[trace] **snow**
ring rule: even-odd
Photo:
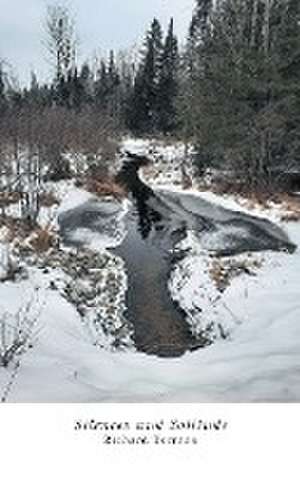
[[[75,187],[71,184],[66,182],[62,184],[58,183],[59,187],[55,186],[55,192],[58,197],[62,202],[59,207],[57,213],[60,214],[71,209],[75,208],[85,202],[93,198],[94,198],[92,194],[84,190]]]
[[[83,326],[75,309],[55,291],[47,291],[45,300],[38,324],[39,332],[33,348],[23,355],[20,370],[10,393],[9,401],[106,402],[134,401],[138,402],[219,401],[298,401],[300,397],[299,371],[300,367],[300,308],[299,293],[300,255],[298,250],[294,255],[279,253],[270,253],[265,264],[256,277],[240,277],[235,279],[217,306],[217,314],[231,331],[230,339],[220,340],[209,347],[173,360],[155,358],[132,352],[112,353],[103,349],[97,349],[91,342],[87,331]],[[6,284],[1,287],[1,309],[17,308],[28,297],[25,293],[29,286],[24,282],[19,284]],[[300,225],[291,223],[287,229],[292,238],[300,246]],[[2,389],[8,381],[8,372],[1,369],[0,376]],[[199,288],[199,275],[193,274],[194,289]],[[199,258],[196,272],[204,259]],[[189,294],[195,290],[188,287]]]
[[[194,332],[199,333],[203,330],[207,332],[207,337],[213,341],[221,339],[224,335],[230,339],[234,338],[236,331],[241,324],[248,321],[249,298],[257,294],[256,289],[261,289],[267,276],[276,273],[280,261],[285,261],[286,254],[260,253],[242,254],[233,256],[227,262],[238,265],[258,265],[250,276],[244,273],[232,277],[224,293],[219,290],[210,273],[216,263],[222,265],[225,261],[218,260],[206,253],[199,246],[199,242],[191,233],[184,242],[183,247],[189,249],[189,253],[185,259],[177,264],[171,275],[169,286],[172,298],[177,301],[187,314],[187,319],[193,328]]]
[[[89,228],[79,227],[73,230],[71,234],[68,235],[68,239],[73,242],[82,244],[94,251],[98,251],[99,252],[109,248],[114,248],[121,244],[126,234],[126,230],[124,218],[127,213],[131,203],[127,200],[123,200],[122,203],[117,202],[113,199],[108,198],[101,202],[93,197],[89,197],[89,202],[83,202],[82,206],[87,208],[91,211],[105,212],[104,218],[99,221],[100,232],[90,230]],[[59,214],[64,213],[70,209],[71,210],[78,205],[73,200],[73,192],[63,200],[62,205],[59,210]],[[83,195],[81,199],[85,199]]]
[[[151,139],[132,139],[131,137],[123,139],[121,152],[129,152],[140,155],[144,155],[152,161],[152,166],[147,167],[140,174],[150,186],[160,186],[181,185],[183,176],[182,168],[183,162],[186,172],[192,179],[193,174],[192,159],[194,152],[193,146],[187,146],[182,142],[173,140],[165,141],[159,141]],[[122,162],[122,154],[120,159]]]
[[[209,255],[200,252],[198,239],[191,234],[185,242],[185,246],[191,250],[187,258],[177,267],[181,272],[173,272],[169,286],[173,297],[177,299],[185,309],[195,330],[208,327],[213,322],[216,327],[213,333],[217,341],[208,347],[174,359],[158,358],[129,350],[116,352],[94,345],[90,332],[83,323],[75,307],[60,295],[59,291],[49,289],[49,278],[34,271],[26,281],[0,283],[0,311],[14,313],[39,291],[37,303],[42,308],[32,336],[33,348],[26,349],[20,358],[20,367],[8,393],[8,401],[13,402],[247,402],[300,401],[300,299],[299,294],[300,272],[300,223],[285,223],[284,229],[298,248],[294,255],[272,252],[253,254],[252,257],[262,262],[262,266],[255,271],[255,275],[241,275],[233,278],[229,286],[222,295],[211,280],[209,270],[212,261]],[[218,205],[268,218],[280,225],[280,214],[276,205],[266,211],[262,207],[249,211],[246,205],[241,206],[233,197],[223,197],[207,192],[196,193],[201,197]],[[60,213],[89,200],[90,196],[75,189],[66,188]],[[0,397],[5,392],[14,371],[12,366],[6,369],[0,367]],[[143,151],[145,143],[127,145],[130,150],[133,145]],[[203,310],[195,314],[195,306]],[[248,258],[244,253],[241,260]]]
[[[276,286],[265,279],[265,283],[268,287],[266,291],[260,293],[253,291],[247,304],[249,321],[243,324],[233,340],[221,342],[201,351],[185,355],[182,359],[162,360],[140,354],[124,353],[112,354],[103,350],[99,351],[93,347],[75,312],[56,292],[49,293],[40,320],[41,329],[37,344],[24,357],[20,371],[10,397],[10,401],[68,401],[72,402],[143,401],[290,401],[299,399],[299,348],[300,328],[298,320],[300,301],[288,308],[280,302],[287,295],[286,300],[295,302],[297,295],[297,283],[282,294],[282,281]],[[270,293],[276,294],[264,309],[257,307],[257,299],[264,303]],[[8,289],[12,298],[16,298],[17,292],[12,289]],[[290,275],[290,280],[297,280]]]
[[[8,246],[5,244],[1,244],[0,242],[0,281],[6,277],[8,266]]]
[[[256,217],[268,219],[275,223],[279,224],[282,212],[279,206],[271,203],[269,209],[264,208],[258,204],[250,210],[245,199],[237,199],[232,195],[219,195],[210,191],[200,191],[194,188],[182,190],[182,188],[171,185],[167,186],[167,191],[170,192],[180,193],[182,197],[182,201],[184,204],[188,204],[188,197],[191,195],[198,197],[207,202],[211,205],[215,205],[216,215],[218,209],[221,207],[225,209],[237,212],[242,212]],[[166,191],[166,186],[155,185],[156,189],[163,192]],[[284,224],[279,226],[284,227]]]

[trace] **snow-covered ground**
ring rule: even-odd
[[[222,296],[209,274],[211,259],[202,253],[195,237],[191,235],[185,242],[191,249],[189,256],[174,270],[169,285],[174,298],[178,299],[189,315],[195,329],[213,322],[217,327],[215,331],[216,342],[210,346],[174,359],[163,359],[129,350],[115,351],[95,345],[76,308],[56,289],[49,288],[50,276],[37,272],[16,282],[0,283],[0,312],[10,312],[9,321],[13,322],[16,317],[21,318],[21,326],[30,330],[26,346],[20,355],[17,369],[12,365],[7,368],[0,367],[0,396],[11,402],[219,402],[300,401],[300,307],[299,285],[300,277],[300,223],[290,223],[282,225],[298,249],[293,255],[271,252],[251,255],[261,266],[255,270],[255,275],[241,275],[234,277]],[[205,199],[227,207],[266,217],[278,223],[280,215],[276,206],[266,210],[260,208],[250,211],[231,197],[225,198],[208,193],[196,193]],[[62,195],[63,201],[60,212],[86,201],[89,197],[70,187],[70,194]]]
[[[191,180],[193,176],[193,169],[192,162],[194,151],[193,146],[186,146],[183,142],[175,141],[166,142],[148,139],[133,139],[129,137],[123,140],[121,152],[129,151],[134,154],[143,155],[152,160],[152,166],[147,167],[144,172],[144,177],[147,183],[156,186],[181,185],[183,178],[183,163],[185,172]],[[120,161],[123,162],[123,157],[121,154]]]
[[[267,288],[269,280],[273,274],[277,278],[279,268],[289,257],[295,260],[295,254],[291,257],[285,253],[263,252],[252,252],[239,254],[223,259],[219,259],[209,253],[220,248],[229,247],[234,229],[231,225],[215,232],[201,233],[198,237],[197,232],[189,232],[187,238],[180,243],[179,248],[187,251],[188,255],[180,262],[173,269],[169,283],[169,288],[173,299],[177,301],[185,311],[189,322],[195,332],[206,331],[208,337],[214,341],[221,338],[233,338],[236,329],[250,317],[248,313],[250,297],[260,288]],[[211,203],[232,210],[250,214],[260,218],[272,220],[274,225],[273,229],[275,234],[282,234],[278,227],[298,246],[300,238],[293,234],[291,224],[288,229],[280,220],[282,213],[278,205],[266,210],[258,206],[250,211],[231,196],[222,197],[210,192],[198,192],[192,190],[181,192],[182,196],[191,194]],[[179,188],[169,187],[173,191],[180,192]],[[242,235],[242,231],[237,234]]]

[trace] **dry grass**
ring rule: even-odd
[[[295,195],[292,195],[282,194],[279,198],[274,201],[279,204],[283,212],[281,216],[281,220],[283,221],[290,222],[296,222],[300,221],[300,197]]]
[[[32,230],[32,229],[28,224],[28,222],[24,221],[25,220],[9,217],[5,217],[0,219],[0,227],[5,227],[7,230],[6,236],[6,240],[9,242],[13,242],[14,240],[18,238],[22,240],[24,240],[29,235]]]
[[[14,314],[7,312],[0,312],[0,368],[6,368],[10,367],[10,371],[9,379],[2,391],[0,400],[1,404],[7,401],[19,371],[22,356],[32,347],[38,333],[37,327],[37,323],[40,316],[42,307],[37,296],[29,299],[28,303],[24,305]]]
[[[6,217],[0,222],[0,226],[5,227],[5,241],[11,244],[16,251],[28,251],[45,252],[56,245],[56,236],[49,227],[43,228],[37,227],[33,229],[28,223],[20,219],[15,219],[10,217]]]
[[[182,176],[182,187],[184,190],[189,189],[191,188],[193,184],[192,179],[189,175],[184,173]]]
[[[260,205],[266,208],[270,208],[268,204],[270,200],[274,200],[279,195],[267,190],[249,190],[249,186],[242,183],[237,183],[223,180],[225,181],[218,181],[217,183],[213,183],[211,189],[213,193],[220,194],[229,194],[236,195],[242,198],[247,200],[247,204],[254,206]]]
[[[99,197],[108,196],[112,196],[118,200],[120,200],[126,197],[126,191],[123,187],[118,184],[113,180],[109,178],[102,180],[90,178],[87,178],[85,182],[85,187],[89,192],[94,194]]]
[[[19,264],[17,259],[13,258],[13,257],[9,251],[6,252],[5,259],[2,255],[1,262],[4,267],[5,273],[1,275],[0,280],[1,283],[8,282],[14,282],[19,274],[22,272],[22,268]]]
[[[0,192],[0,208],[4,208],[16,203],[21,199],[22,194],[18,192]]]
[[[55,205],[59,205],[59,201],[55,195],[51,192],[43,192],[45,193],[41,193],[40,198],[39,196],[40,206],[47,207],[51,207]]]
[[[251,275],[255,275],[257,270],[262,266],[262,261],[257,259],[253,259],[249,257],[245,259],[214,259],[209,270],[209,274],[216,287],[220,292],[224,292],[230,284],[232,279],[243,274]]]
[[[300,212],[291,212],[284,214],[281,216],[281,220],[287,222],[296,222],[300,221]]]
[[[40,228],[35,229],[29,239],[29,245],[34,251],[38,253],[42,253],[46,252],[50,249],[55,247],[57,244],[57,236],[53,230],[50,227]]]
[[[265,209],[270,209],[274,203],[282,213],[281,218],[282,221],[291,222],[296,222],[300,221],[300,196],[290,193],[271,191],[263,191],[259,190],[255,191],[250,191],[243,185],[239,185],[223,181],[213,185],[211,189],[215,194],[231,194],[236,196],[237,200],[242,199],[243,201],[243,205],[250,209],[254,209],[258,207],[262,207]]]

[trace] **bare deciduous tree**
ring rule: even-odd
[[[69,71],[75,66],[76,56],[76,49],[77,43],[75,31],[75,22],[68,8],[60,4],[55,4],[47,7],[46,26],[46,36],[47,36],[45,44],[55,69],[55,75],[58,82],[62,79],[66,79]]]

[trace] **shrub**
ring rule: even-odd
[[[108,178],[103,181],[97,179],[87,178],[85,185],[86,189],[90,192],[95,194],[100,197],[105,196],[112,196],[120,200],[126,197],[126,192],[124,188],[112,180]]]
[[[29,245],[38,253],[42,253],[47,251],[51,248],[55,247],[57,244],[57,236],[53,230],[48,225],[44,228],[37,228],[32,234],[29,239]]]
[[[59,201],[55,195],[51,192],[43,192],[45,193],[41,193],[39,198],[40,206],[47,207],[51,207],[59,204]]]
[[[0,367],[7,368],[10,364],[15,363],[21,354],[25,353],[32,345],[32,341],[35,330],[35,328],[40,312],[33,312],[35,301],[32,298],[27,304],[14,314],[5,311],[0,317]]]
[[[15,280],[17,275],[21,270],[20,266],[16,260],[11,254],[8,245],[0,244],[0,282],[13,281]]]

